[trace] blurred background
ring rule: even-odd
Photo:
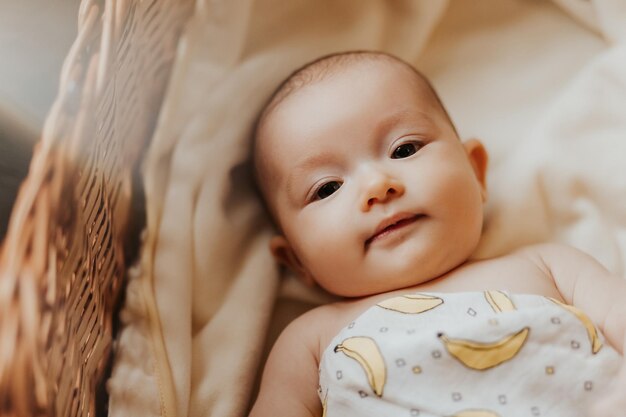
[[[76,35],[79,0],[0,0],[0,241],[4,238],[9,216],[19,185],[27,173],[33,146],[39,138],[46,116],[57,93],[59,77],[63,61]]]

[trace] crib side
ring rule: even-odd
[[[47,118],[41,140],[36,147],[27,177],[20,188],[0,254],[0,416],[92,416],[102,414],[96,400],[110,356],[114,312],[124,280],[128,257],[125,251],[131,238],[133,175],[145,145],[154,131],[182,28],[193,7],[193,1],[157,0],[82,0],[78,18],[78,35],[64,62],[58,95]]]

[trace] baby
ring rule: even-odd
[[[469,261],[481,237],[486,188],[487,151],[477,139],[461,141],[450,118],[430,83],[410,65],[390,55],[374,52],[348,52],[320,58],[295,72],[281,85],[261,114],[255,135],[254,163],[258,185],[280,233],[269,244],[276,259],[296,272],[307,283],[318,286],[346,300],[313,309],[291,323],[275,343],[264,370],[260,391],[250,415],[254,417],[347,416],[553,416],[624,415],[626,380],[622,357],[626,323],[626,280],[613,275],[592,258],[570,247],[550,243],[528,247],[495,259]],[[593,323],[604,333],[606,344]]]

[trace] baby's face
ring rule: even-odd
[[[476,246],[481,234],[483,216],[485,152],[478,141],[461,142],[444,114],[434,103],[432,98],[417,87],[414,74],[399,65],[379,62],[355,65],[300,90],[285,99],[270,116],[264,128],[262,150],[271,171],[262,187],[284,234],[273,241],[275,252],[331,293],[346,296],[364,296],[406,287],[430,280],[452,269],[467,259]]]

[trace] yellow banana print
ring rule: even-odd
[[[484,410],[473,409],[469,410],[465,410],[454,414],[452,417],[499,417],[497,413],[488,410]]]
[[[372,338],[361,336],[357,336],[348,338],[334,348],[334,352],[342,352],[347,356],[357,361],[365,371],[369,384],[372,389],[377,396],[381,398],[386,380],[386,366],[382,355],[376,343]]]
[[[472,369],[479,370],[485,370],[496,366],[513,358],[519,351],[525,342],[530,331],[530,327],[525,327],[518,332],[509,335],[495,342],[487,343],[476,342],[462,339],[451,339],[441,333],[437,336],[441,339],[449,353],[466,366]]]
[[[386,309],[408,314],[418,314],[432,309],[440,305],[444,302],[441,298],[424,294],[408,294],[402,296],[394,297],[383,301],[377,304],[378,306]]]
[[[516,310],[516,308],[512,301],[504,292],[500,291],[485,291],[484,294],[487,301],[491,306],[495,312],[500,313],[500,312]]]
[[[326,417],[327,407],[327,400],[328,392],[327,392],[324,398],[324,401],[322,405],[323,409],[322,417]]]
[[[570,312],[574,314],[582,323],[586,329],[591,345],[592,350],[592,354],[596,354],[603,346],[602,342],[599,337],[596,329],[593,323],[585,313],[579,309],[573,306],[565,304],[555,299],[550,297],[545,297]]]

